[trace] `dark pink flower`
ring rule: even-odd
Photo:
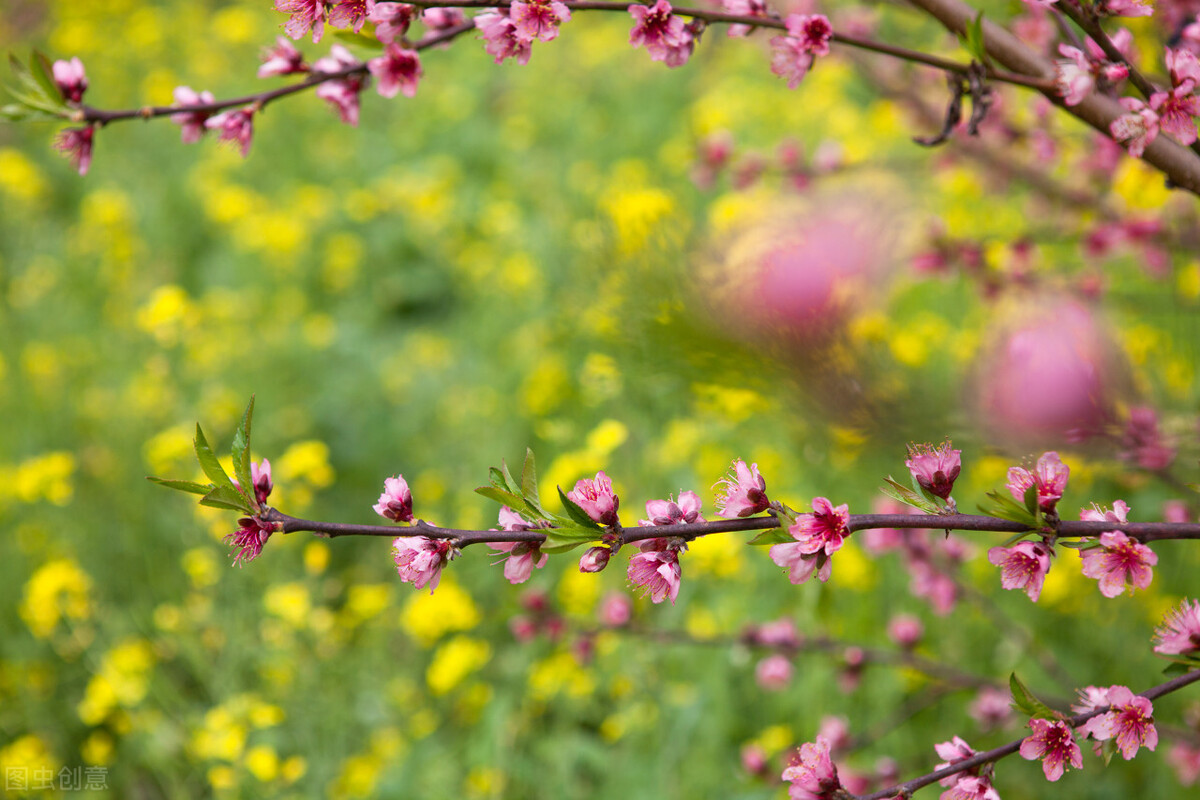
[[[328,23],[335,27],[350,27],[356,34],[360,31],[368,16],[369,5],[374,5],[368,0],[337,0],[328,13]]]
[[[1061,720],[1050,721],[1035,718],[1030,720],[1029,725],[1034,733],[1022,741],[1019,752],[1022,757],[1028,760],[1042,759],[1044,773],[1047,780],[1054,782],[1061,778],[1068,764],[1077,769],[1082,768],[1082,755],[1069,726]]]
[[[529,0],[525,2],[515,0],[510,7],[509,15],[515,26],[517,35],[530,41],[538,40],[548,42],[556,38],[559,32],[559,25],[571,19],[570,11],[565,5],[557,0]]]
[[[1109,701],[1112,708],[1108,713],[1111,738],[1115,739],[1119,750],[1125,760],[1131,760],[1142,745],[1152,751],[1157,748],[1158,736],[1153,721],[1153,706],[1150,700],[1139,695],[1135,695],[1125,686],[1112,686],[1109,691]]]
[[[654,61],[663,61],[669,67],[677,67],[686,63],[694,47],[693,36],[681,17],[674,16],[672,7],[667,0],[658,0],[652,7],[639,4],[630,5],[628,9],[636,24],[630,34],[630,44],[634,47],[645,47]]]
[[[243,158],[247,156],[251,143],[253,132],[254,107],[244,107],[229,110],[206,119],[205,127],[217,131],[219,140],[233,143],[237,146]]]
[[[756,464],[747,466],[745,462],[739,459],[732,464],[732,473],[715,484],[713,488],[721,486],[716,499],[717,513],[725,517],[747,517],[766,510],[771,506],[765,490],[765,479],[760,475]]]
[[[169,117],[172,122],[181,126],[181,138],[183,143],[196,143],[201,139],[206,129],[206,122],[211,115],[210,112],[182,111]],[[175,106],[183,108],[190,106],[215,103],[215,99],[211,92],[205,91],[197,93],[187,86],[179,86],[174,91]]]
[[[779,654],[774,654],[760,660],[756,666],[755,673],[755,680],[761,688],[768,691],[780,691],[786,688],[790,684],[793,674],[793,665],[787,657]]]
[[[833,32],[829,20],[825,15],[819,14],[808,15],[804,14],[790,14],[785,21],[788,36],[797,39],[805,50],[816,56],[824,56],[829,54],[829,45]]]
[[[1105,0],[1102,4],[1104,10],[1108,15],[1130,17],[1151,16],[1154,11],[1153,5],[1143,0]]]
[[[600,524],[608,526],[617,524],[618,518],[619,499],[613,492],[611,481],[604,472],[600,470],[594,479],[581,479],[567,495],[569,499],[579,505],[590,518]]]
[[[1159,116],[1155,111],[1139,99],[1130,97],[1122,97],[1119,102],[1129,112],[1115,119],[1110,126],[1110,131],[1114,139],[1127,146],[1129,153],[1135,157],[1141,157],[1145,149],[1158,135],[1160,124]]]
[[[805,743],[800,747],[798,763],[793,763],[782,772],[782,779],[792,784],[789,791],[791,797],[811,797],[820,800],[833,800],[842,789],[837,770],[830,757],[830,742],[819,735],[814,743]],[[797,794],[797,790],[808,793],[807,795]]]
[[[733,15],[768,18],[768,10],[765,0],[722,0],[722,5],[725,12]],[[729,26],[728,37],[745,37],[753,30],[753,25],[735,24]]]
[[[908,649],[917,646],[923,635],[923,625],[917,617],[907,614],[898,614],[890,620],[887,631],[889,637],[897,646]]]
[[[580,559],[579,566],[580,571],[586,573],[593,573],[601,571],[608,565],[612,552],[609,547],[599,546],[588,548]]]
[[[1197,137],[1195,118],[1200,112],[1200,99],[1191,93],[1196,82],[1188,79],[1168,92],[1156,92],[1149,97],[1150,108],[1157,113],[1160,130],[1174,137],[1180,144],[1189,145],[1196,141]]]
[[[262,58],[263,62],[256,75],[260,78],[306,72],[309,68],[304,62],[302,53],[285,37],[278,36],[276,46],[264,49]]]
[[[685,491],[680,494],[677,502],[673,499],[648,501],[646,505],[648,520],[640,520],[640,526],[657,526],[677,524],[688,524],[706,521],[700,514],[701,500],[695,492]]]
[[[382,43],[389,44],[406,34],[417,11],[416,7],[407,4],[395,2],[369,2],[367,20],[375,25],[375,36]]]
[[[234,564],[241,567],[245,562],[253,560],[261,554],[263,547],[275,530],[274,525],[254,517],[244,517],[239,519],[239,529],[224,538],[224,542],[238,549],[234,557]]]
[[[71,103],[80,103],[88,85],[84,67],[79,57],[74,57],[69,60],[56,60],[52,65],[52,72],[53,78],[64,98]]]
[[[827,17],[823,15],[790,14],[786,20],[787,35],[773,38],[770,42],[773,48],[772,73],[787,78],[787,86],[792,89],[796,88],[812,66],[816,57],[828,54],[832,28]]]
[[[407,49],[396,43],[391,43],[385,46],[384,54],[367,62],[368,68],[378,81],[377,90],[381,96],[390,98],[401,92],[410,98],[415,96],[419,80],[424,72],[418,54],[415,50]]]
[[[1193,654],[1200,650],[1200,601],[1184,600],[1182,604],[1167,616],[1163,625],[1155,633],[1157,643],[1154,648],[1155,652],[1166,655]]]
[[[944,500],[949,498],[955,481],[961,470],[961,451],[951,449],[950,442],[946,441],[942,445],[935,447],[928,444],[910,444],[908,449],[909,457],[904,463],[921,487],[932,494]]]
[[[285,33],[294,40],[298,40],[311,30],[313,43],[317,43],[322,39],[326,17],[326,5],[325,0],[275,0],[275,10],[292,15],[284,27]]]
[[[1106,597],[1116,597],[1125,591],[1127,583],[1139,589],[1145,589],[1150,585],[1153,575],[1151,568],[1157,564],[1157,555],[1148,547],[1118,531],[1104,532],[1099,538],[1100,546],[1080,551],[1083,575],[1098,580],[1101,593]],[[1118,500],[1112,511],[1083,510],[1080,517],[1085,520],[1125,522],[1128,508],[1124,502]]]
[[[1069,467],[1062,463],[1057,452],[1050,451],[1043,454],[1039,459],[1033,472],[1021,467],[1009,468],[1007,487],[1017,503],[1023,503],[1025,492],[1031,487],[1036,486],[1039,505],[1043,512],[1052,512],[1063,494],[1069,477]]]
[[[315,91],[316,96],[329,102],[338,113],[343,122],[356,126],[359,122],[361,102],[361,93],[366,84],[367,79],[360,71],[335,80],[327,80],[319,85]],[[317,60],[313,66],[313,74],[335,74],[352,67],[358,67],[362,64],[348,49],[338,43],[331,48],[330,56]]]
[[[431,594],[439,583],[441,571],[452,555],[452,546],[449,540],[428,538],[423,536],[411,537],[400,536],[393,541],[393,555],[401,581],[412,583],[416,589],[423,589],[426,585],[430,586]]]
[[[814,512],[800,515],[788,531],[797,540],[792,543],[778,544],[771,547],[770,555],[775,564],[789,569],[789,579],[794,585],[806,582],[816,570],[818,579],[825,583],[831,575],[831,557],[842,545],[847,534],[848,506],[842,505],[835,508],[826,498],[818,497],[813,500]]]
[[[475,16],[473,21],[485,40],[485,51],[495,59],[495,63],[499,64],[508,58],[515,58],[520,65],[528,64],[531,53],[531,40],[523,39],[518,35],[516,26],[505,11],[489,11]]]
[[[640,542],[640,552],[632,557],[628,567],[627,574],[631,583],[644,588],[644,593],[649,595],[653,603],[660,603],[669,597],[673,604],[676,600],[681,580],[681,569],[678,556],[679,550],[683,545],[681,541],[664,538],[658,538]]]
[[[1000,800],[1000,796],[987,777],[968,775],[970,776],[957,776],[954,785],[940,796],[940,800]]]
[[[414,518],[412,513],[413,501],[411,491],[403,475],[385,479],[385,491],[381,494],[377,503],[372,507],[376,513],[388,519],[399,522],[411,522]]]
[[[94,126],[90,125],[82,128],[70,128],[60,131],[53,140],[53,146],[68,159],[81,176],[87,174],[92,159],[94,136]]]
[[[1008,548],[994,547],[987,552],[989,562],[1002,568],[1002,588],[1007,589],[1024,589],[1031,600],[1037,602],[1045,577],[1050,567],[1050,552],[1047,546],[1039,542],[1022,541]]]

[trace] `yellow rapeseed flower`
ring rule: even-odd
[[[441,645],[435,653],[426,673],[426,683],[435,695],[443,695],[454,689],[469,675],[487,663],[491,656],[491,648],[486,641],[459,635]]]
[[[450,575],[443,575],[437,591],[432,594],[421,592],[414,594],[405,604],[400,615],[400,626],[411,636],[427,648],[448,632],[472,630],[479,622],[480,614],[470,595],[456,583]]]
[[[76,562],[69,559],[56,559],[45,564],[36,571],[26,584],[19,612],[23,620],[37,638],[49,638],[62,617],[78,620],[87,619],[91,613],[89,594],[92,581]]]

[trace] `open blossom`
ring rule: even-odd
[[[371,2],[369,8],[366,19],[375,25],[375,36],[381,43],[388,44],[402,37],[406,34],[417,11],[416,7],[404,3],[394,2]]]
[[[206,127],[218,132],[219,140],[233,143],[237,146],[243,158],[248,155],[253,133],[253,107],[245,107],[229,110],[208,118],[205,122]]]
[[[941,800],[999,800],[999,795],[991,785],[989,777],[979,775],[979,766],[940,779],[940,785],[951,788],[941,795]],[[935,752],[946,761],[936,765],[934,769],[938,771],[976,755],[976,751],[961,738],[956,735],[952,740],[935,744]]]
[[[1043,454],[1039,459],[1033,472],[1021,467],[1009,468],[1007,487],[1017,503],[1023,503],[1025,492],[1031,487],[1036,487],[1039,505],[1043,512],[1052,512],[1063,494],[1069,477],[1069,467],[1062,463],[1056,451],[1051,451]]]
[[[380,515],[397,522],[411,522],[413,518],[412,507],[413,501],[411,491],[405,479],[402,475],[385,479],[385,491],[381,494],[377,503],[373,506],[373,510]]]
[[[1079,552],[1083,563],[1082,572],[1086,577],[1098,579],[1101,593],[1106,597],[1116,597],[1125,591],[1127,583],[1139,589],[1146,589],[1152,581],[1152,567],[1157,564],[1157,555],[1148,547],[1117,530],[1100,534],[1100,546]],[[1123,501],[1117,500],[1112,511],[1090,509],[1081,511],[1081,520],[1125,522],[1128,507]]]
[[[1091,92],[1095,85],[1091,65],[1085,53],[1078,48],[1064,44],[1059,44],[1060,55],[1066,56],[1068,60],[1056,61],[1056,87],[1065,104],[1069,106],[1077,105]]]
[[[630,44],[634,47],[645,47],[654,61],[663,61],[669,67],[679,67],[690,57],[694,43],[692,33],[681,18],[674,15],[671,4],[665,0],[658,0],[652,7],[639,4],[630,5],[628,9],[636,24],[630,34]]]
[[[733,463],[733,473],[720,481],[713,487],[722,486],[716,500],[718,514],[725,517],[746,517],[766,510],[771,506],[765,490],[765,480],[759,473],[757,464],[747,466],[745,462],[739,459]]]
[[[1154,92],[1149,99],[1150,108],[1158,115],[1159,127],[1162,132],[1169,134],[1181,144],[1190,146],[1197,138],[1195,117],[1200,114],[1200,99],[1191,93],[1192,81],[1185,81],[1185,87],[1177,87],[1168,92]]]
[[[57,60],[52,65],[52,72],[53,78],[64,98],[68,101],[74,103],[80,103],[88,85],[84,66],[78,57],[74,57],[69,60]]]
[[[1166,756],[1167,761],[1175,771],[1176,777],[1183,786],[1191,786],[1200,780],[1200,747],[1194,746],[1186,742],[1178,741],[1173,744]]]
[[[889,621],[887,632],[889,637],[896,645],[907,649],[915,647],[923,636],[923,625],[917,617],[907,614],[898,614]]]
[[[830,742],[818,734],[815,743],[806,743],[801,746],[799,753],[799,761],[786,768],[782,774],[782,779],[791,783],[790,796],[795,797],[812,797],[821,800],[831,800],[838,795],[842,788],[836,767],[832,761],[830,753]],[[797,790],[808,794],[798,794]]]
[[[181,126],[181,138],[183,143],[196,143],[201,139],[206,129],[206,120],[212,115],[208,112],[182,111],[169,116],[172,122]],[[198,93],[186,86],[179,86],[174,91],[174,97],[176,106],[182,107],[214,103],[215,99],[211,92],[203,91]]]
[[[571,19],[570,11],[565,5],[557,0],[530,0],[526,2],[515,0],[510,7],[510,17],[516,27],[517,35],[530,41],[537,40],[548,42],[556,38],[559,32],[559,25]]]
[[[1002,588],[1007,589],[1024,589],[1031,600],[1036,602],[1039,598],[1045,577],[1050,567],[1050,550],[1044,543],[1024,541],[1009,547],[993,547],[988,552],[989,563],[1002,568]]]
[[[981,689],[968,707],[968,713],[979,725],[984,732],[1003,725],[1012,717],[1012,710],[1009,693],[989,686]]]
[[[1077,769],[1082,768],[1082,755],[1069,726],[1061,720],[1050,721],[1036,718],[1029,721],[1033,733],[1023,741],[1019,750],[1020,755],[1027,760],[1042,759],[1044,773],[1047,780],[1054,782],[1061,778],[1068,764]]]
[[[1200,650],[1200,601],[1186,600],[1169,614],[1164,621],[1164,625],[1155,632],[1157,643],[1153,651],[1164,655],[1195,654]]]
[[[549,557],[540,551],[540,544],[527,542],[494,542],[488,546],[499,552],[507,553],[508,557],[505,561],[504,576],[510,583],[515,585],[523,583],[529,579],[534,568],[543,568]]]
[[[90,125],[82,128],[70,128],[60,131],[53,140],[53,146],[68,159],[81,176],[87,174],[92,158],[94,135],[94,126]]]
[[[849,535],[848,527],[848,506],[844,504],[835,508],[827,498],[818,497],[813,500],[814,512],[800,515],[788,531],[797,541],[772,546],[770,552],[771,559],[778,565],[789,569],[789,579],[794,585],[806,582],[816,570],[818,579],[825,583],[831,575],[831,556],[843,545],[845,536]]]
[[[1119,117],[1110,124],[1110,132],[1115,140],[1125,145],[1132,156],[1140,158],[1146,148],[1158,135],[1160,125],[1158,113],[1140,100],[1132,97],[1122,97],[1119,101],[1128,113]]]
[[[677,502],[672,499],[647,501],[646,510],[649,519],[639,521],[642,526],[653,526],[677,524],[687,524],[706,521],[700,514],[701,500],[695,492],[685,491],[680,494]]]
[[[909,445],[909,456],[905,464],[919,485],[928,492],[944,500],[949,498],[955,481],[961,470],[961,451],[952,449],[947,440],[942,445],[935,447],[927,444]]]
[[[768,10],[765,0],[722,0],[722,5],[725,12],[734,15],[759,17],[768,18]],[[745,37],[754,29],[751,25],[735,24],[729,26],[728,37]]]
[[[489,11],[475,16],[473,20],[485,40],[485,51],[495,59],[495,63],[499,64],[508,58],[515,58],[520,65],[528,64],[531,53],[532,41],[518,36],[517,27],[506,11]]]
[[[1145,0],[1104,0],[1102,6],[1105,12],[1114,16],[1132,17],[1149,16],[1154,13],[1154,6]]]
[[[384,54],[367,62],[368,68],[378,81],[377,89],[380,95],[387,98],[395,97],[400,92],[411,99],[416,93],[419,79],[423,73],[418,53],[414,50],[406,49],[397,43],[391,43],[385,46]]]
[[[315,92],[316,96],[329,102],[338,112],[340,119],[345,123],[357,126],[360,114],[361,92],[365,85],[366,79],[359,71],[337,80],[327,80],[319,85]],[[319,59],[313,66],[313,73],[330,74],[337,73],[352,67],[358,67],[362,64],[348,49],[338,43],[331,48],[330,56]]]
[[[313,43],[317,43],[322,39],[326,17],[326,5],[325,0],[275,0],[275,10],[292,15],[284,27],[285,33],[294,40],[298,40],[311,30]]]
[[[441,539],[433,539],[421,536],[413,537],[400,536],[393,541],[393,556],[401,580],[413,584],[415,588],[422,589],[428,584],[432,593],[439,583],[442,569],[451,556],[452,546],[449,540]]]
[[[594,479],[581,479],[567,495],[569,499],[579,505],[592,520],[607,526],[616,524],[618,520],[619,499],[613,492],[611,481],[604,472],[600,470]]]
[[[360,31],[368,16],[369,6],[374,5],[373,0],[337,0],[328,13],[328,22],[335,27],[350,27],[356,34]]]
[[[1135,756],[1139,748],[1143,746],[1152,751],[1156,749],[1158,741],[1157,731],[1153,722],[1153,706],[1150,700],[1139,695],[1134,695],[1128,687],[1118,685],[1110,688],[1108,694],[1111,710],[1105,715],[1108,719],[1108,738],[1115,739],[1118,749],[1125,760],[1130,760]]]
[[[673,604],[678,594],[681,578],[681,571],[678,554],[683,542],[665,538],[657,538],[640,542],[640,552],[631,558],[627,572],[630,582],[645,589],[645,594],[649,595],[653,603],[660,603],[669,597]]]
[[[787,79],[788,88],[796,88],[812,66],[816,57],[828,54],[832,28],[827,17],[820,15],[790,14],[786,20],[787,35],[772,38],[771,43],[773,50],[772,73]]]
[[[239,529],[224,538],[224,542],[238,549],[234,557],[234,564],[240,566],[260,555],[265,544],[275,529],[273,525],[255,517],[244,517],[239,519]]]
[[[263,52],[263,62],[257,73],[257,77],[261,78],[306,72],[309,68],[304,62],[302,53],[285,37],[279,36],[274,47],[266,48]]]

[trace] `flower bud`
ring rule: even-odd
[[[596,546],[588,549],[583,555],[580,560],[579,567],[581,572],[590,573],[601,572],[607,565],[611,556],[611,551],[608,547]]]

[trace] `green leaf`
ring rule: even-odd
[[[1039,522],[1036,516],[1030,514],[1023,506],[1019,505],[1008,496],[994,490],[986,495],[992,502],[991,507],[978,506],[979,510],[987,515],[1020,523],[1027,526],[1032,530],[1036,530],[1039,526]]]
[[[199,424],[197,424],[194,445],[196,455],[199,463],[206,476],[212,481],[217,488],[225,488],[237,494],[232,482],[209,445]]]
[[[1057,719],[1061,716],[1055,712],[1035,697],[1013,672],[1010,676],[1010,690],[1013,698],[1012,707],[1031,718],[1040,718],[1050,720]]]
[[[784,530],[778,529],[769,529],[759,533],[753,538],[747,544],[761,546],[793,542],[796,540],[791,535]]]
[[[508,468],[505,460],[502,460],[501,465],[502,475],[510,491],[515,494],[518,492],[520,484],[515,480]]]
[[[521,485],[526,502],[533,508],[538,510],[542,517],[546,515],[541,511],[540,502],[538,492],[536,469],[534,455],[531,449],[527,447],[522,473]]]
[[[479,487],[475,489],[476,493],[493,500],[518,511],[524,508],[524,499],[517,495],[497,488],[493,486]]]
[[[560,544],[553,545],[545,544],[540,548],[541,553],[552,554],[560,554],[568,552],[587,543],[579,540]]]
[[[202,484],[190,481],[164,479],[151,476],[147,476],[147,479],[157,484],[168,488],[199,495],[206,495],[216,487],[211,484]]]
[[[504,475],[499,469],[493,467],[488,469],[492,486],[503,491],[512,493],[513,489],[506,481]]]
[[[1027,488],[1023,496],[1024,507],[1031,516],[1036,516],[1040,507],[1036,484]]]
[[[602,530],[601,526],[596,523],[579,505],[572,500],[562,491],[561,487],[557,487],[561,501],[570,519],[576,524],[583,527],[598,530]]]
[[[930,514],[936,514],[941,510],[939,506],[924,499],[915,491],[899,483],[890,476],[886,480],[887,486],[881,487],[881,491],[886,495],[904,504]]]
[[[251,514],[255,512],[248,505],[244,497],[231,485],[229,487],[219,486],[213,489],[200,500],[200,504],[206,506],[240,511]]]
[[[1116,738],[1112,738],[1101,743],[1101,750],[1100,754],[1103,759],[1106,766],[1108,766],[1113,756],[1118,750]]]
[[[232,453],[233,467],[242,493],[252,507],[258,507],[250,466],[250,436],[252,416],[255,399],[252,395],[239,426],[234,435],[232,445]]]
[[[30,60],[30,72],[46,97],[51,99],[56,98],[61,102],[65,102],[61,91],[53,77],[53,71],[49,59],[41,52],[34,50]]]
[[[982,24],[984,14],[981,9],[972,22],[965,27],[964,33],[960,38],[964,48],[975,60],[985,65],[989,63],[986,48]]]
[[[547,542],[557,545],[569,542],[580,543],[598,541],[595,529],[586,528],[572,525],[566,527],[546,529],[537,531],[546,534]]]
[[[1177,661],[1170,664],[1163,670],[1163,675],[1174,677],[1185,674],[1191,671],[1188,664]]]
[[[0,120],[11,122],[32,121],[45,121],[62,119],[66,114],[62,113],[52,113],[46,109],[33,107],[25,103],[16,103],[0,106]]]

